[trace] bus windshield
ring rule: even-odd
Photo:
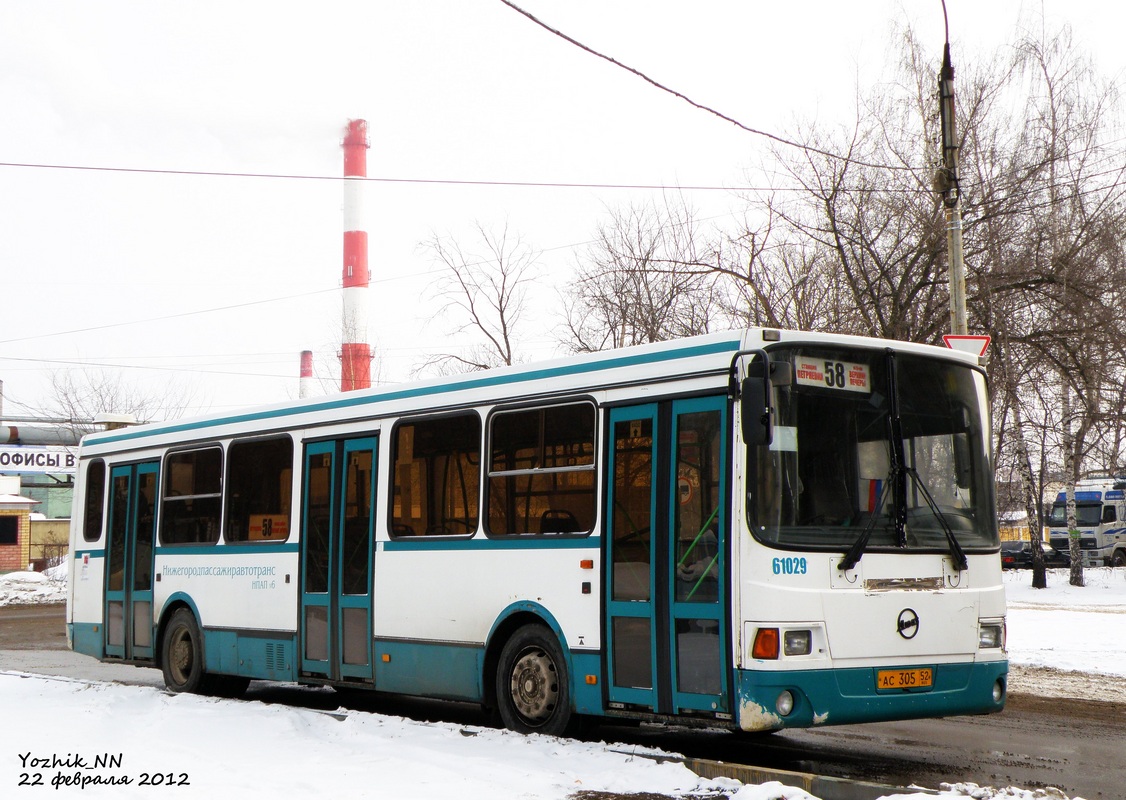
[[[863,539],[860,549],[871,551],[891,548],[952,551],[958,559],[961,548],[997,547],[998,535],[993,509],[987,393],[983,375],[967,366],[917,355],[885,351],[823,347],[802,347],[771,351],[771,361],[789,361],[793,366],[793,383],[775,388],[776,419],[771,445],[748,447],[748,518],[752,533],[765,544],[786,548],[847,550]]]

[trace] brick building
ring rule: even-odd
[[[31,508],[39,502],[16,494],[0,494],[0,572],[4,572],[27,569],[30,562],[31,525],[30,524]]]

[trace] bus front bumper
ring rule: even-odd
[[[869,722],[995,713],[1004,708],[1007,691],[1008,662],[1003,660],[972,663],[940,664],[933,666],[933,684],[926,688],[878,689],[877,673],[893,666],[839,669],[782,671],[736,670],[738,726],[745,731],[760,731]]]

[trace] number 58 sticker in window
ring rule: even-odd
[[[863,364],[844,362],[828,359],[821,359],[810,357],[796,357],[795,362],[795,382],[800,385],[864,393],[871,393],[869,367]]]

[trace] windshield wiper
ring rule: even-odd
[[[847,571],[855,567],[864,553],[875,526],[876,521],[879,516],[888,492],[893,484],[895,468],[894,467],[881,491],[875,505],[874,511],[861,535],[855,541],[838,564],[838,570]]]
[[[875,507],[878,511],[882,507],[888,491],[893,484],[898,473],[905,477],[909,476],[922,495],[928,507],[939,523],[947,539],[954,564],[960,571],[968,568],[968,562],[964,551],[942,511],[925,485],[915,468],[911,467],[893,467],[887,482],[880,494]],[[854,568],[863,555],[875,526],[878,515],[874,513],[862,533],[855,541],[838,564],[838,570],[845,571]],[[900,546],[905,548],[906,528],[902,528],[904,541]],[[895,514],[898,529],[900,529],[900,513]]]
[[[951,557],[959,571],[968,569],[968,563],[965,553],[947,520],[919,475],[916,469],[912,467],[904,470],[911,477],[916,487],[921,493],[929,508],[941,526],[950,546]]]

